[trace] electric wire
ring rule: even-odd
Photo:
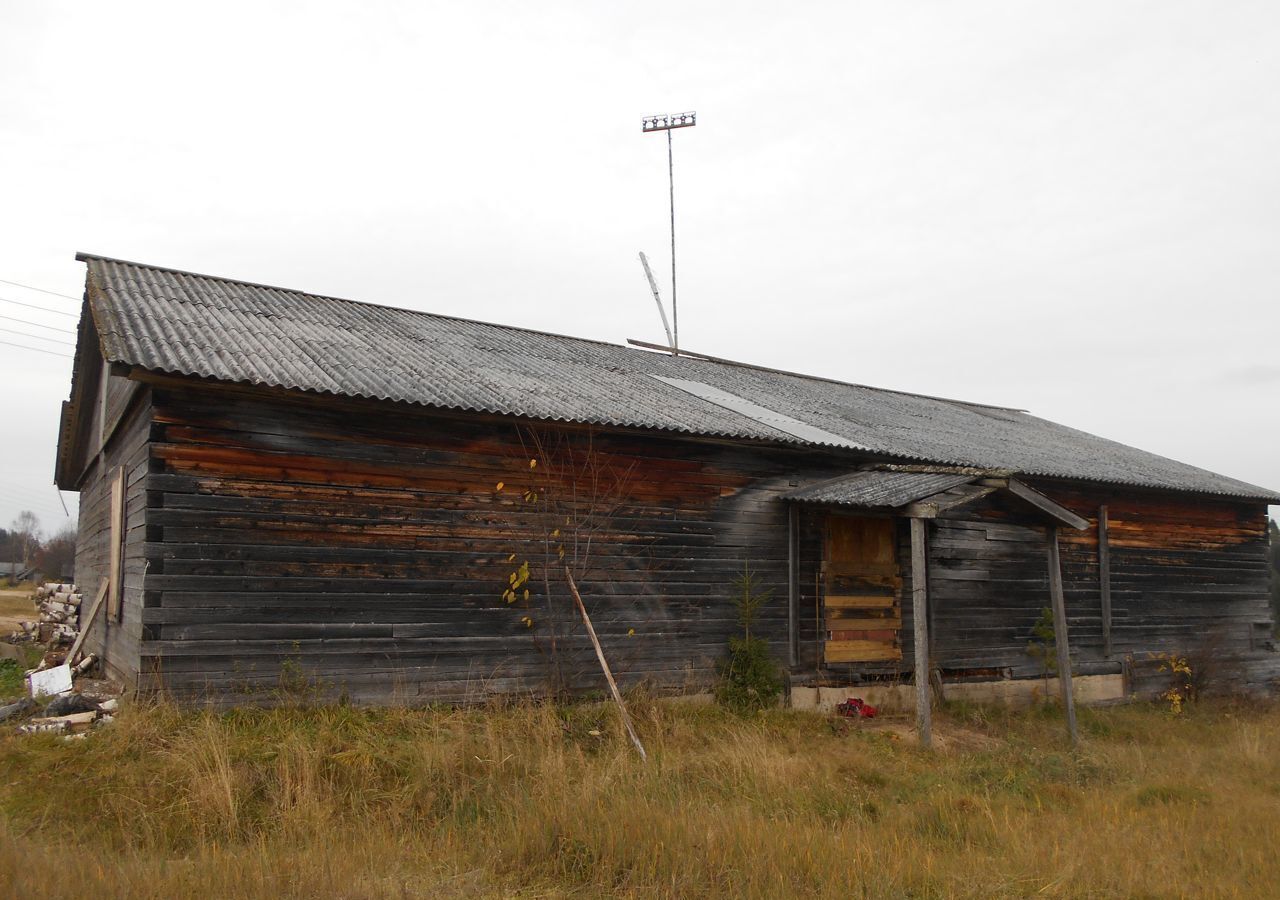
[[[80,315],[58,310],[52,309],[45,307],[14,300],[8,298],[0,297],[0,302],[4,302],[33,309],[40,310],[48,313],[60,315],[78,319]]]
[[[82,298],[53,291],[5,279],[0,279],[0,283],[2,283],[42,293],[71,300],[76,302],[80,302]]]
[[[11,484],[2,484],[0,488],[0,498],[7,499],[12,502],[32,504],[33,503],[47,503],[49,498],[44,492]]]
[[[0,495],[0,504],[10,506],[15,512],[30,511],[36,514],[38,518],[42,519],[42,523],[52,520],[52,525],[61,528],[64,523],[57,519],[57,508],[51,506],[47,509],[42,506],[43,500],[41,503],[23,502],[5,498]],[[64,510],[63,515],[68,519],[72,519],[69,510]],[[33,509],[32,506],[41,506],[40,510]]]
[[[52,507],[52,501],[48,498],[32,499],[15,497],[0,492],[0,505],[12,507],[15,511],[28,510],[38,512],[35,508],[39,508],[38,515],[52,512],[51,516],[56,519],[57,507]],[[63,513],[70,518],[69,509]]]
[[[30,347],[25,345],[13,343],[6,341],[0,340],[0,345],[56,356],[68,359],[74,359],[74,355],[70,354],[62,353],[51,350],[47,350],[40,348]]]
[[[75,343],[25,332],[0,326],[0,332],[16,335],[32,339],[35,339],[70,347],[76,347]]]
[[[75,330],[56,327],[20,318],[0,315],[0,320],[10,321],[57,332],[69,335],[76,335]]]

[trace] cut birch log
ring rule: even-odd
[[[32,719],[30,724],[56,724],[60,723],[69,726],[86,725],[90,724],[97,718],[98,714],[96,711],[86,711],[88,712],[77,713],[60,716],[45,717]]]
[[[17,733],[22,734],[30,734],[50,732],[57,733],[66,731],[67,727],[66,723],[38,723],[32,722],[21,726],[17,729]]]

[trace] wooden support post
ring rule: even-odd
[[[643,761],[647,762],[647,754],[638,736],[604,654],[569,568],[565,566],[565,574],[571,593],[589,636],[605,676],[613,698],[619,709],[624,726]]]
[[[1062,578],[1057,525],[1048,525],[1047,531],[1049,580],[1054,624],[1058,674],[1062,701],[1066,716],[1069,735],[1073,743],[1079,743],[1072,686],[1068,633]]]
[[[931,719],[929,674],[930,668],[928,635],[927,586],[927,562],[925,520],[918,518],[910,518],[912,589],[912,614],[914,630],[914,674],[917,714],[917,726],[921,747],[931,747]]]
[[[798,552],[798,511],[795,503],[789,503],[788,510],[788,647],[789,666],[794,667],[798,666],[799,642],[799,577]]]
[[[1111,657],[1113,652],[1111,631],[1112,619],[1109,536],[1108,506],[1102,505],[1099,510],[1098,523],[1098,549],[1103,643],[1105,656]]]
[[[823,591],[822,583],[826,565],[825,560],[818,569],[815,575],[815,633],[814,651],[815,669],[822,669],[824,662],[824,625],[822,613]]]
[[[112,480],[110,506],[109,587],[108,602],[108,618],[116,621],[120,619],[123,574],[122,569],[122,558],[124,537],[123,533],[125,502],[125,467],[119,466]]]

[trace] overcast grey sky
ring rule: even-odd
[[[79,296],[84,283],[78,250],[335,295],[602,339],[661,339],[661,327],[635,254],[645,249],[668,292],[666,140],[639,132],[642,114],[697,110],[699,126],[675,134],[682,344],[693,350],[863,383],[1027,408],[1036,414],[1268,487],[1279,488],[1280,176],[1280,5],[1274,2],[620,3],[37,3],[0,0],[0,278]],[[0,445],[0,525],[32,507],[50,532],[66,522],[51,484],[59,402],[69,394],[69,359],[0,345],[6,439]],[[69,353],[70,347],[11,334],[12,329],[69,341],[73,318],[0,302],[0,340]],[[0,297],[74,314],[75,303],[0,283]]]

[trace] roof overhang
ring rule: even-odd
[[[1000,492],[1010,495],[1046,521],[1080,530],[1090,528],[1089,521],[1015,478],[1007,475],[969,470],[946,469],[931,471],[872,470],[856,472],[803,487],[783,495],[783,500],[839,508],[887,511],[913,518],[936,518],[959,510],[989,495]]]

